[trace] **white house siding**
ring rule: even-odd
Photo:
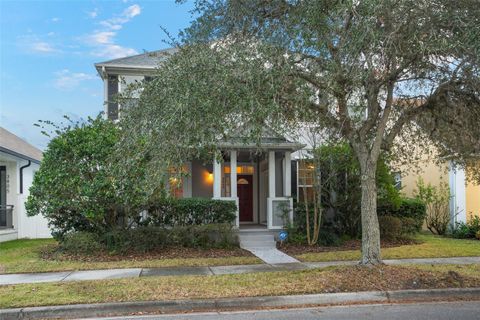
[[[32,162],[30,166],[23,169],[23,194],[20,193],[20,168],[29,162],[11,155],[0,152],[0,166],[5,166],[7,175],[7,205],[14,205],[12,216],[14,229],[4,229],[0,230],[0,242],[12,240],[19,238],[47,238],[51,237],[51,233],[48,227],[48,223],[44,217],[40,215],[33,217],[26,216],[25,202],[29,194],[29,189],[32,184],[34,173],[38,170],[39,165]]]
[[[51,232],[48,226],[48,222],[41,214],[31,217],[27,216],[25,208],[25,202],[30,194],[29,190],[32,184],[34,174],[39,168],[39,164],[31,163],[31,165],[23,170],[23,194],[18,193],[17,196],[17,206],[16,204],[17,212],[18,238],[51,238]],[[17,172],[19,176],[20,167],[26,164],[26,160],[18,163],[18,168]]]

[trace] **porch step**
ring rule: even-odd
[[[273,233],[266,231],[261,232],[240,232],[239,234],[240,246],[243,248],[275,248],[276,244]]]

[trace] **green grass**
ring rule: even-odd
[[[474,240],[446,238],[429,234],[420,234],[414,237],[423,243],[382,249],[382,259],[419,258],[452,257],[480,256],[480,241]],[[336,251],[317,253],[309,253],[294,255],[297,259],[308,262],[323,261],[350,260],[356,260],[360,259],[360,250],[350,250],[346,251]]]
[[[61,271],[102,269],[121,268],[147,268],[162,267],[185,266],[209,266],[228,265],[251,264],[262,263],[257,257],[250,256],[211,258],[179,258],[157,259],[133,260],[128,259],[117,261],[98,262],[84,261],[70,261],[48,260],[42,259],[40,255],[41,250],[47,246],[52,246],[56,245],[56,241],[52,239],[37,239],[33,240],[17,240],[0,243],[0,273],[15,273],[38,272]]]
[[[142,278],[51,283],[27,284],[0,286],[0,308],[7,308],[31,306],[132,301],[190,299],[278,295],[385,290],[394,290],[418,288],[475,287],[480,285],[480,265],[470,265],[459,268],[455,266],[424,266],[420,269],[407,266],[382,266],[371,268],[358,266],[336,267],[299,271],[210,276],[188,276],[146,277]],[[448,272],[452,267],[459,275],[452,278]]]
[[[262,263],[259,259],[253,256],[212,258],[180,258],[133,260],[126,259],[118,261],[98,262],[45,260],[40,257],[40,251],[46,246],[53,246],[57,243],[52,239],[38,239],[34,240],[18,240],[0,243],[0,273],[13,273],[82,270],[120,268],[143,267],[147,268],[181,266],[209,266],[251,264]],[[425,234],[421,234],[415,237],[422,244],[408,245],[392,248],[386,248],[382,250],[382,258],[387,259],[416,258],[450,257],[471,256],[480,256],[480,240],[466,240],[446,238]],[[356,260],[360,258],[360,250],[351,251],[337,251],[318,253],[307,253],[294,256],[301,261],[324,261],[347,260]]]

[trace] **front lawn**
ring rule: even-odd
[[[448,266],[423,266],[419,268],[411,266],[388,266],[384,265],[370,268],[357,266],[335,267],[302,271],[280,272],[211,276],[180,276],[90,281],[34,284],[27,284],[0,286],[0,308],[87,303],[159,300],[214,298],[323,293],[360,291],[468,287],[480,287],[480,265]]]
[[[480,256],[480,241],[474,240],[446,238],[429,234],[417,234],[414,238],[418,243],[397,246],[395,247],[382,248],[382,259],[419,258],[453,257]],[[325,252],[311,252],[299,253],[297,250],[293,256],[301,261],[309,262],[324,261],[351,260],[360,260],[360,250],[339,250],[331,246],[331,251]],[[285,253],[289,253],[287,248]]]
[[[17,273],[58,271],[104,269],[119,268],[147,268],[181,266],[211,266],[228,265],[251,264],[261,263],[261,261],[246,251],[241,249],[225,250],[217,249],[213,250],[191,249],[180,249],[176,252],[171,250],[148,255],[118,256],[84,257],[80,258],[76,257],[54,256],[45,256],[44,251],[51,251],[57,244],[55,240],[51,239],[37,239],[33,240],[17,240],[0,243],[0,273]]]

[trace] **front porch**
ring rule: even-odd
[[[285,224],[287,219],[291,222],[293,218],[293,202],[291,194],[292,181],[291,166],[291,150],[268,149],[262,152],[257,152],[251,149],[237,149],[223,150],[221,159],[215,158],[213,162],[213,199],[236,201],[238,208],[236,222],[237,227],[250,226],[254,228],[281,229]]]

